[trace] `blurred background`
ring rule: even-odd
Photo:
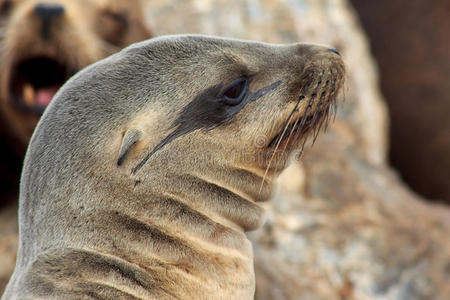
[[[440,0],[431,2],[422,0],[402,1],[387,1],[351,0],[358,13],[362,24],[370,40],[371,49],[379,69],[380,88],[389,107],[390,127],[390,140],[389,161],[410,187],[430,200],[450,203],[450,42],[450,1]]]
[[[448,238],[450,230],[450,66],[450,2],[445,0],[378,1],[362,0],[132,0],[0,0],[0,294],[13,268],[17,243],[17,204],[20,170],[27,143],[40,116],[59,87],[72,75],[82,68],[117,51],[131,43],[164,34],[199,33],[280,43],[312,42],[330,45],[341,52],[347,67],[347,80],[337,118],[332,127],[306,152],[302,163],[293,165],[280,178],[280,191],[267,206],[269,220],[262,229],[249,235],[254,244],[258,299],[445,299],[450,293],[450,242]]]

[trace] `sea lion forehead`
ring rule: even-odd
[[[183,64],[184,61],[194,66],[198,65],[206,70],[210,69],[212,75],[225,76],[229,75],[234,77],[233,73],[254,74],[261,72],[272,72],[283,69],[290,69],[289,71],[301,72],[304,66],[308,65],[311,60],[317,63],[316,54],[323,54],[326,47],[321,45],[308,43],[276,44],[266,43],[262,42],[221,37],[216,37],[204,35],[172,35],[153,39],[143,45],[143,51],[148,53],[152,56],[163,59],[170,62]],[[217,65],[221,66],[217,69]]]
[[[253,56],[273,53],[280,54],[287,45],[282,45],[270,44],[256,41],[252,41],[203,35],[170,35],[155,38],[129,46],[127,49],[131,50],[140,50],[144,54],[164,54],[171,57],[180,58],[201,56],[208,57],[216,55],[222,55],[227,58],[236,63],[244,63],[243,56]]]
[[[163,43],[166,48],[168,44],[173,44],[175,48],[181,49],[186,48],[199,50],[203,54],[204,52],[213,53],[218,53],[211,50],[218,50],[237,62],[242,61],[242,55],[256,56],[260,57],[266,55],[279,56],[286,57],[310,55],[322,51],[328,47],[324,45],[309,43],[300,43],[280,44],[268,43],[260,41],[246,40],[242,39],[222,37],[203,35],[186,35],[170,35],[152,39],[151,42],[155,44]],[[264,61],[258,60],[261,64]],[[197,53],[190,53],[194,55]]]
[[[133,169],[132,173],[136,173],[153,155],[177,139],[198,130],[206,133],[216,128],[227,128],[229,124],[234,123],[241,129],[258,127],[267,129],[261,123],[273,124],[277,116],[289,107],[294,108],[295,103],[301,108],[306,107],[303,102],[299,105],[302,90],[309,83],[315,90],[322,89],[319,77],[331,77],[325,83],[332,82],[333,75],[324,73],[325,65],[334,64],[323,62],[335,60],[334,56],[323,46],[307,44],[275,45],[256,42],[196,35],[176,35],[154,39],[131,47],[132,51],[136,50],[140,55],[145,55],[151,61],[149,71],[155,70],[158,89],[168,91],[157,95],[165,94],[171,108],[171,126],[164,128],[165,134],[162,138]],[[308,61],[318,61],[319,67],[312,65],[305,80],[304,75]],[[332,95],[332,86],[321,92],[321,97],[325,97],[327,93]],[[260,115],[262,110],[275,112],[274,116]],[[272,109],[275,104],[280,109],[273,111]],[[315,95],[312,91],[310,99],[315,99]],[[118,160],[119,166],[124,158]],[[129,137],[136,137],[131,132]],[[323,103],[317,99],[316,103]],[[241,120],[254,120],[248,122]]]
[[[215,46],[229,46],[246,48],[251,47],[257,46],[272,47],[279,47],[279,45],[255,41],[224,37],[212,36],[196,34],[182,34],[178,35],[167,35],[159,37],[154,38],[148,41],[150,43],[176,43],[190,45],[201,45],[202,47]]]

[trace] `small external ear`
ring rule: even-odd
[[[141,131],[135,128],[129,128],[124,134],[122,140],[122,142],[118,157],[117,164],[119,166],[121,165],[128,154],[130,150],[136,143],[140,138],[142,133],[141,132]]]

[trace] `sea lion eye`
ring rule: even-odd
[[[116,25],[122,28],[123,28],[127,27],[129,22],[127,17],[125,13],[123,12],[117,12],[108,10],[104,12],[107,17],[114,22],[115,22]]]
[[[105,8],[99,12],[99,16],[96,21],[97,23],[96,29],[97,29],[100,36],[107,42],[120,47],[124,47],[124,40],[128,32],[130,24],[128,13],[126,11],[109,9],[110,8]]]
[[[248,80],[245,78],[240,78],[236,80],[223,92],[224,103],[228,104],[229,105],[237,105],[242,102],[243,99],[247,91],[248,87]]]

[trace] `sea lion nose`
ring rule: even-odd
[[[50,30],[51,22],[64,14],[65,10],[64,6],[60,4],[56,3],[37,3],[34,8],[34,12],[36,16],[37,16],[41,19],[42,23],[41,31],[41,35],[44,40],[48,39],[50,35]]]
[[[60,16],[65,12],[65,8],[60,4],[54,3],[39,3],[35,5],[34,10],[35,14],[39,17],[45,22],[48,22],[55,18],[59,17]]]
[[[334,53],[340,56],[340,54],[336,49],[332,48],[328,48],[329,51]]]

